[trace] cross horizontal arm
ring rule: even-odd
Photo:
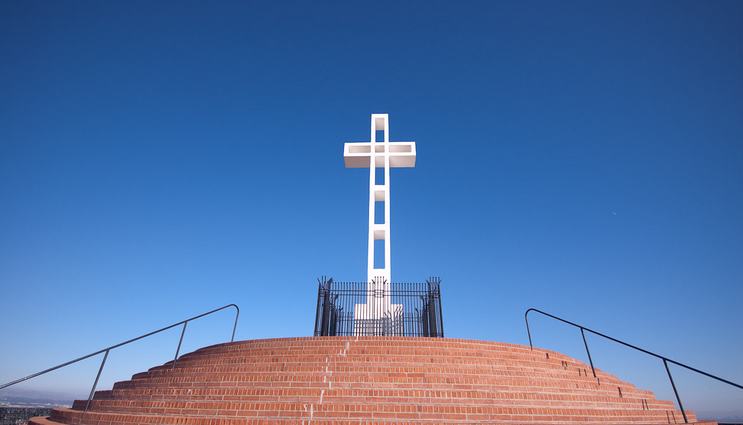
[[[344,162],[346,168],[369,168],[370,164],[369,158],[373,155],[375,158],[375,163],[377,167],[384,167],[384,159],[385,155],[390,155],[390,168],[410,168],[415,167],[416,155],[416,149],[415,142],[394,142],[382,143],[356,142],[348,142],[344,144]]]

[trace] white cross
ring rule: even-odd
[[[355,319],[368,319],[374,321],[388,317],[396,317],[402,313],[402,305],[391,303],[389,288],[391,280],[390,207],[390,168],[411,168],[415,166],[416,156],[416,142],[389,142],[389,122],[387,114],[371,114],[371,133],[370,142],[349,142],[344,144],[344,160],[346,168],[369,168],[370,177],[369,186],[368,278],[368,297],[374,297],[374,303],[368,298],[367,304],[358,304],[355,308]],[[375,243],[378,239],[383,241],[384,260],[382,264],[375,264]],[[380,327],[373,323],[374,331],[364,330],[357,331],[357,334],[377,334]],[[383,217],[377,217],[377,203],[382,203],[384,208]],[[378,133],[382,136],[381,141],[377,140]],[[371,294],[382,294],[375,297]]]

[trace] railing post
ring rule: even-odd
[[[171,369],[174,369],[182,343],[188,322],[187,320],[183,325],[182,332],[181,332],[179,341]]]
[[[628,343],[600,332],[550,314],[535,308],[528,308],[524,313],[529,339],[530,348],[533,348],[528,319],[529,312],[533,311],[563,323],[580,329],[594,377],[597,377],[585,335],[585,330],[587,330],[592,334],[609,340],[613,342],[662,360],[675,394],[677,402],[684,418],[686,424],[688,419],[679,396],[668,365],[670,363],[710,378],[743,390],[743,385],[735,383],[690,366],[665,357],[658,354]]]
[[[437,291],[436,293],[438,297],[437,303],[438,307],[438,318],[440,321],[440,334],[436,336],[438,336],[442,338],[444,337],[444,327],[443,323],[442,304],[441,287],[440,282],[440,278],[437,278],[437,283],[436,288],[437,286]]]
[[[581,332],[585,348],[586,349],[589,361],[592,371],[594,378],[596,378],[596,374],[592,359],[591,354],[588,347],[583,327],[580,327]]]
[[[239,317],[239,307],[235,304],[229,304],[218,308],[170,325],[159,329],[102,349],[41,371],[7,383],[0,384],[0,390],[45,374],[96,356],[103,353],[104,357],[103,359],[90,395],[86,404],[86,410],[88,409],[104,366],[108,355],[111,350],[168,330],[184,324],[184,328],[182,332],[178,350],[176,352],[174,363],[178,356],[184,332],[186,327],[185,323],[207,316],[230,307],[234,307],[236,311],[235,321],[232,332],[231,342],[233,342]]]
[[[689,422],[680,398],[677,391],[676,387],[666,360],[667,359],[663,358],[663,362],[675,395],[677,401],[685,422],[688,424]]]
[[[316,317],[314,331],[314,336],[321,336],[321,330],[320,330],[322,323],[322,316],[321,303],[322,299],[323,283],[325,280],[325,276],[323,276],[322,279],[318,279],[318,290],[316,312]]]
[[[533,350],[533,346],[528,319],[528,314],[530,310],[527,310],[525,313],[525,319],[527,330],[530,348],[532,350]]]
[[[233,304],[236,310],[236,314],[234,323],[233,328],[232,334],[230,342],[234,342],[235,335],[239,317],[240,311],[238,306]]]
[[[87,401],[84,412],[87,412],[91,401],[93,397],[100,377],[108,356],[110,350],[106,350],[98,371],[93,385]]]

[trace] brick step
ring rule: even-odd
[[[286,419],[273,419],[265,418],[257,419],[247,418],[233,419],[226,422],[216,423],[212,423],[201,418],[185,418],[181,425],[234,425],[238,424],[249,425],[293,425],[297,424],[296,420]],[[111,424],[129,424],[133,423],[148,424],[157,424],[162,423],[157,421],[150,421],[150,417],[141,415],[130,415],[125,418],[120,418],[130,422],[112,422],[106,417],[96,417],[94,422],[88,422],[87,418],[83,425],[88,424],[106,425]],[[350,422],[356,425],[379,425],[384,424],[388,425],[397,424],[432,424],[443,423],[443,420],[414,421],[378,420],[365,420],[361,419]],[[311,422],[314,425],[340,425],[349,423],[349,421],[342,419],[337,420],[327,419],[316,419]],[[52,421],[47,418],[39,417],[29,419],[29,424],[34,425],[59,425],[59,422]],[[550,425],[573,425],[577,422],[572,421],[568,422],[553,422],[543,422]],[[688,425],[717,425],[717,422],[692,422]],[[483,422],[461,421],[455,421],[447,420],[447,423],[467,423],[474,424]],[[646,421],[644,422],[629,422],[629,424],[636,425],[652,425]],[[525,423],[526,422],[510,421],[502,421],[498,423],[509,424]],[[669,422],[662,422],[665,424]]]
[[[481,375],[405,374],[325,374],[319,373],[305,373],[284,374],[276,373],[265,374],[257,373],[225,373],[221,374],[199,373],[176,376],[163,376],[137,379],[114,383],[114,389],[123,388],[177,386],[231,386],[269,384],[275,386],[310,386],[332,382],[332,385],[344,386],[357,384],[360,388],[385,387],[390,384],[408,388],[414,387],[425,388],[445,388],[461,386],[485,385],[526,386],[569,389],[576,388],[588,388],[600,390],[604,387],[616,385],[612,384],[601,384],[592,378],[532,376],[512,377]],[[645,392],[626,384],[619,384],[623,392]]]
[[[418,404],[423,405],[433,403],[445,405],[452,404],[460,405],[515,406],[541,406],[558,405],[572,407],[585,405],[595,407],[600,404],[607,406],[611,404],[631,409],[648,410],[668,409],[673,407],[673,403],[669,401],[648,400],[646,405],[642,399],[635,399],[600,397],[595,401],[578,400],[566,398],[562,399],[542,399],[482,398],[478,399],[462,398],[427,398],[405,397],[378,397],[338,396],[328,395],[325,390],[320,390],[311,395],[276,397],[272,400],[267,397],[258,397],[253,400],[248,399],[232,400],[214,400],[200,399],[196,400],[182,399],[158,399],[154,398],[142,399],[95,399],[91,401],[91,406],[147,405],[151,403],[207,404],[234,403],[253,403],[258,402],[273,403],[278,401],[283,402],[308,402],[316,402],[321,398],[326,401],[331,400],[335,402],[347,402],[352,401],[358,404],[371,404],[375,403],[390,404]],[[75,406],[78,407],[85,406],[87,400],[77,400]]]
[[[419,345],[400,346],[363,346],[355,342],[331,347],[315,347],[307,346],[299,348],[283,347],[272,348],[238,347],[231,349],[206,351],[202,349],[183,355],[183,358],[198,357],[229,356],[234,355],[267,357],[287,355],[291,356],[302,355],[318,355],[341,356],[357,354],[380,355],[386,356],[398,353],[405,353],[405,355],[426,355],[430,354],[450,356],[481,357],[503,357],[520,358],[529,357],[542,358],[560,361],[572,361],[576,359],[554,352],[536,348],[531,350],[527,347],[506,350],[480,349],[467,349],[444,346],[437,346],[427,347]]]
[[[446,424],[451,419],[475,421],[479,423],[495,421],[509,417],[519,416],[527,418],[534,418],[541,417],[545,420],[574,420],[574,418],[582,418],[590,423],[611,423],[623,421],[667,423],[680,414],[678,412],[673,415],[668,412],[659,412],[651,414],[643,413],[623,412],[619,415],[617,411],[599,410],[577,410],[573,412],[567,409],[534,409],[534,413],[526,409],[498,411],[494,410],[468,410],[464,408],[448,410],[439,410],[427,412],[383,411],[357,409],[353,411],[343,411],[337,410],[327,411],[319,410],[319,406],[306,404],[296,410],[289,410],[286,405],[278,406],[276,411],[265,410],[261,411],[221,411],[218,416],[212,415],[202,415],[179,412],[180,416],[196,416],[210,420],[226,417],[236,417],[245,418],[254,417],[271,418],[280,417],[301,420],[328,418],[352,420],[362,418],[379,418],[388,419],[392,418],[413,420],[420,419],[446,419]],[[162,418],[174,415],[157,412],[141,412],[137,413],[122,410],[105,413],[126,415],[131,414],[141,414],[156,415]],[[559,411],[564,414],[554,414]]]
[[[336,365],[328,365],[321,367],[288,366],[277,364],[275,366],[261,367],[215,367],[163,369],[140,373],[133,375],[132,380],[142,380],[162,378],[172,378],[207,374],[220,375],[228,374],[251,375],[286,375],[299,376],[320,374],[338,376],[348,376],[362,374],[373,376],[398,376],[405,377],[428,376],[439,376],[443,377],[456,376],[466,377],[473,376],[481,376],[511,378],[517,378],[526,376],[533,377],[558,379],[589,378],[589,372],[580,370],[574,371],[569,371],[562,369],[536,369],[500,367],[476,368],[463,368],[455,367],[445,368],[357,366],[340,367]],[[604,384],[613,383],[623,384],[620,380],[612,379],[603,379]],[[590,381],[595,380],[590,374]]]
[[[537,348],[531,349],[527,346],[519,345],[498,346],[487,343],[473,344],[452,343],[448,341],[425,340],[420,342],[400,341],[393,341],[387,344],[366,340],[357,341],[353,339],[341,338],[334,342],[325,344],[312,341],[312,337],[297,344],[286,344],[280,342],[274,345],[258,345],[251,342],[235,342],[209,348],[201,348],[192,352],[193,355],[208,354],[226,354],[232,352],[262,351],[267,353],[274,352],[304,352],[321,351],[325,352],[358,351],[362,350],[373,351],[386,351],[391,352],[402,350],[415,351],[419,352],[437,350],[449,350],[463,352],[487,352],[492,353],[499,352],[503,353],[510,352],[519,354],[529,352],[533,353],[546,352],[559,357],[570,358],[563,354],[549,350]]]
[[[523,364],[493,363],[488,365],[478,364],[467,365],[427,364],[422,362],[412,363],[397,363],[345,362],[341,363],[327,362],[304,363],[300,362],[289,363],[276,361],[257,364],[250,363],[206,366],[183,364],[178,363],[175,368],[167,366],[159,367],[133,375],[131,379],[142,379],[165,376],[180,376],[191,373],[309,373],[316,373],[320,371],[331,371],[335,374],[349,373],[353,371],[360,371],[372,373],[398,373],[402,371],[409,373],[485,374],[503,376],[509,375],[518,376],[524,373],[571,377],[585,377],[594,380],[590,367],[565,367],[558,364],[554,365],[535,366],[534,364]],[[602,383],[625,383],[616,377],[597,369],[595,374]]]
[[[259,352],[268,354],[283,352],[342,352],[367,350],[380,352],[384,351],[391,352],[402,350],[417,352],[440,350],[448,350],[462,352],[513,353],[517,354],[530,353],[547,353],[558,358],[569,359],[570,357],[560,353],[539,348],[530,349],[527,345],[495,345],[488,343],[469,344],[461,343],[453,343],[449,341],[425,340],[417,342],[405,341],[392,341],[388,343],[383,343],[367,340],[359,340],[344,338],[339,338],[335,341],[326,343],[319,342],[311,338],[307,338],[296,344],[290,344],[279,342],[275,344],[256,344],[252,341],[228,343],[211,347],[201,348],[192,352],[191,355],[219,354],[227,354],[233,352]]]
[[[538,359],[523,359],[469,358],[462,362],[458,362],[451,358],[438,358],[429,356],[413,357],[407,357],[393,356],[389,359],[351,356],[338,357],[334,356],[298,357],[300,358],[283,356],[271,357],[256,357],[236,356],[231,358],[225,357],[216,357],[212,359],[202,359],[194,358],[190,360],[181,358],[175,363],[175,369],[213,367],[251,367],[258,368],[295,367],[300,366],[308,368],[323,367],[332,364],[341,367],[357,367],[361,365],[375,365],[379,367],[425,367],[429,369],[439,367],[488,368],[495,366],[517,368],[534,369],[538,368],[572,370],[580,369],[586,372],[590,372],[590,366],[581,362],[575,362],[568,363]],[[151,368],[149,372],[173,369],[173,361]],[[617,378],[603,372],[608,377]]]
[[[312,379],[299,380],[299,377],[287,375],[281,376],[276,379],[263,379],[266,375],[251,376],[255,380],[246,380],[232,379],[228,381],[216,378],[211,381],[197,380],[192,377],[182,377],[178,379],[170,379],[164,382],[157,382],[154,378],[149,380],[143,379],[118,382],[114,384],[114,390],[129,389],[139,389],[148,390],[161,388],[172,389],[184,388],[188,389],[205,388],[212,388],[219,391],[229,388],[237,390],[250,387],[270,387],[277,388],[284,387],[288,389],[308,387],[331,388],[335,385],[342,387],[354,383],[354,380],[338,375],[307,376]],[[482,386],[489,383],[493,388],[522,387],[548,389],[553,388],[561,390],[620,391],[626,396],[634,394],[648,395],[652,393],[646,390],[640,389],[626,383],[615,384],[603,382],[599,383],[590,378],[575,377],[570,379],[566,378],[546,379],[525,378],[511,379],[499,378],[482,382],[478,380],[467,382],[464,386]],[[439,382],[427,382],[419,381],[417,385],[406,385],[406,389],[429,390],[449,390],[453,387],[458,387],[463,385],[452,380],[439,380]],[[384,384],[397,381],[392,378],[371,382],[360,374],[357,378],[368,385],[359,386],[359,389],[375,389],[375,385],[380,387]],[[207,377],[211,375],[205,374],[201,377]],[[470,388],[454,388],[461,390]],[[401,379],[397,383],[403,383]]]
[[[259,355],[279,355],[283,353],[332,354],[346,354],[350,352],[365,353],[393,354],[401,351],[416,354],[424,354],[435,352],[461,353],[465,355],[476,355],[480,354],[491,355],[501,354],[524,355],[528,353],[545,357],[549,356],[561,360],[572,360],[572,358],[553,351],[536,348],[532,350],[528,346],[516,345],[510,345],[506,347],[494,346],[484,343],[475,345],[459,344],[430,340],[415,342],[398,341],[390,344],[381,344],[370,341],[358,341],[351,339],[341,339],[331,344],[319,344],[315,341],[304,341],[296,345],[278,344],[274,346],[261,346],[248,342],[239,342],[219,345],[214,348],[203,348],[190,353],[189,356],[217,355],[225,355],[233,353],[238,353],[242,354],[255,353]]]
[[[526,408],[589,409],[596,409],[626,411],[665,411],[674,409],[671,402],[655,403],[646,405],[638,400],[623,403],[623,399],[617,398],[610,402],[585,402],[577,403],[573,400],[554,401],[534,400],[485,400],[438,398],[383,398],[367,399],[360,397],[331,397],[320,391],[311,397],[277,399],[269,400],[213,401],[207,400],[132,400],[128,399],[110,400],[91,400],[90,410],[105,411],[152,413],[171,413],[174,408],[186,414],[217,415],[226,410],[244,412],[256,410],[272,410],[277,409],[287,403],[295,403],[299,405],[310,403],[324,403],[338,409],[342,406],[346,406],[345,410],[354,410],[357,406],[368,405],[385,406],[390,409],[397,410],[399,406],[440,406],[442,409],[447,406],[455,410],[463,406],[470,408],[481,408],[485,413],[499,408],[516,409]],[[83,410],[86,404],[86,400],[79,400],[73,405],[74,409]]]
[[[671,401],[657,400],[652,392],[640,389],[598,369],[596,379],[587,364],[558,353],[511,344],[445,339],[384,337],[316,338],[311,337],[249,341],[214,345],[184,355],[173,365],[172,361],[135,375],[129,381],[117,382],[111,390],[97,392],[88,412],[83,414],[85,401],[76,401],[73,409],[54,409],[49,423],[78,425],[130,425],[137,424],[208,425],[305,423],[333,425],[367,423],[411,424],[460,423],[546,425],[589,424],[663,424],[683,422],[682,416]],[[687,412],[691,422],[697,421],[692,412]]]
[[[180,365],[199,366],[229,365],[285,363],[299,363],[320,364],[325,363],[356,364],[360,362],[380,364],[421,364],[421,363],[434,365],[449,364],[464,365],[462,366],[501,364],[552,367],[591,367],[587,364],[578,360],[567,361],[537,356],[508,357],[504,356],[447,356],[425,355],[411,355],[398,352],[387,356],[350,353],[344,356],[325,354],[310,355],[304,354],[295,356],[289,355],[270,355],[260,356],[237,354],[227,354],[220,356],[205,356],[191,357],[181,356],[176,363],[176,368]],[[163,364],[152,369],[172,367],[173,362],[169,361]]]
[[[485,400],[544,400],[548,401],[563,400],[594,402],[604,402],[620,401],[630,403],[644,403],[649,406],[673,405],[668,401],[658,401],[650,395],[630,395],[624,394],[621,398],[616,388],[605,391],[572,391],[568,393],[564,391],[546,391],[537,388],[521,387],[517,389],[509,388],[487,388],[465,391],[458,390],[438,391],[382,389],[367,390],[319,387],[289,389],[281,388],[243,388],[220,391],[213,389],[206,391],[200,388],[173,389],[173,394],[132,393],[127,390],[114,390],[114,393],[96,396],[98,400],[112,399],[115,392],[117,399],[140,400],[186,400],[243,401],[254,399],[261,400],[298,398],[317,397],[323,392],[329,397],[361,397],[369,399],[382,399],[386,397],[415,397],[415,394],[435,394],[428,398],[466,398],[473,401]]]
[[[647,390],[643,390],[625,383],[598,383],[595,379],[576,377],[556,377],[524,374],[526,375],[517,377],[480,375],[449,375],[415,374],[409,377],[404,374],[355,374],[351,375],[331,374],[270,374],[248,373],[215,375],[206,373],[197,375],[189,375],[178,377],[157,377],[118,382],[114,384],[114,389],[161,388],[197,388],[208,387],[213,388],[258,386],[296,388],[307,387],[327,388],[352,386],[358,383],[357,388],[372,389],[400,385],[400,388],[441,390],[456,389],[469,389],[477,387],[490,386],[501,388],[506,387],[524,387],[561,390],[566,391],[586,389],[594,391],[605,391],[620,392],[625,395],[639,394],[644,396],[650,394]]]
[[[296,387],[301,386],[315,386],[332,382],[332,385],[345,385],[357,383],[365,387],[382,386],[391,383],[413,387],[417,385],[423,389],[439,386],[495,385],[504,386],[538,386],[562,388],[587,388],[600,389],[604,387],[622,387],[623,390],[645,392],[625,382],[615,383],[603,382],[592,378],[576,376],[556,377],[538,376],[538,374],[516,377],[480,375],[437,375],[415,374],[406,377],[404,373],[394,374],[372,374],[358,373],[334,374],[319,371],[315,374],[307,373],[286,374],[282,373],[225,373],[217,374],[203,373],[187,374],[179,376],[160,376],[116,382],[113,388],[131,388],[140,387],[145,388],[175,386],[190,386],[194,387],[209,386],[215,387],[256,385]]]
[[[474,352],[433,352],[429,350],[417,352],[408,352],[401,350],[378,352],[371,352],[367,350],[360,352],[350,351],[346,353],[328,352],[313,352],[303,351],[295,353],[278,351],[268,352],[234,352],[206,355],[188,354],[180,357],[178,362],[194,362],[206,364],[210,364],[214,361],[229,363],[253,362],[298,361],[318,362],[327,361],[331,359],[373,362],[404,362],[408,360],[412,362],[441,363],[455,363],[470,364],[475,363],[479,360],[484,364],[499,362],[527,363],[536,362],[543,364],[559,364],[564,362],[569,366],[589,367],[586,363],[571,359],[561,359],[554,356],[548,358],[546,353],[527,352],[523,355],[510,353],[504,354],[500,353]]]
[[[390,346],[418,345],[422,346],[433,345],[448,345],[458,347],[483,347],[493,349],[515,347],[530,347],[520,344],[472,339],[450,338],[428,338],[393,336],[333,336],[329,337],[303,336],[299,337],[265,338],[217,343],[199,348],[198,351],[208,351],[225,347],[247,346],[266,347],[289,347],[300,346],[304,347],[315,346],[329,346],[341,345],[348,341],[362,343],[369,346],[380,345]]]
[[[193,354],[219,351],[223,352],[248,349],[274,349],[281,350],[294,349],[307,350],[319,347],[340,348],[349,348],[355,344],[366,349],[380,347],[395,349],[402,348],[415,348],[424,349],[445,347],[455,350],[471,349],[487,351],[546,352],[569,360],[571,358],[561,353],[536,347],[532,349],[526,345],[496,342],[449,338],[443,339],[436,338],[398,337],[299,337],[293,338],[259,339],[216,344],[211,346],[203,347],[193,352]]]
[[[350,371],[365,371],[394,372],[403,371],[415,373],[424,371],[431,372],[474,373],[478,374],[495,372],[499,373],[511,371],[516,372],[543,373],[556,373],[568,376],[572,375],[593,377],[589,366],[580,363],[571,367],[563,363],[551,364],[505,362],[473,363],[463,364],[439,362],[435,363],[422,360],[417,361],[395,362],[394,360],[382,361],[345,360],[341,362],[333,361],[327,357],[321,361],[300,360],[292,361],[277,358],[272,361],[259,362],[241,361],[205,364],[183,362],[179,361],[174,368],[171,362],[152,368],[147,371],[133,375],[133,379],[137,379],[165,375],[175,376],[186,373],[255,372],[314,372],[331,369],[338,373]],[[597,369],[597,377],[605,382],[623,382],[616,377]]]
[[[334,368],[331,364],[322,367],[306,368],[302,370],[282,370],[280,366],[272,370],[256,370],[252,368],[235,367],[213,368],[186,368],[137,373],[129,380],[136,381],[175,379],[179,379],[190,376],[196,378],[209,375],[218,376],[228,375],[237,376],[263,375],[268,376],[337,376],[350,377],[362,375],[400,377],[420,377],[429,375],[444,376],[454,375],[464,377],[470,377],[485,376],[493,378],[517,378],[525,376],[596,382],[610,384],[617,383],[632,387],[633,385],[617,379],[599,378],[594,378],[590,371],[577,370],[512,368],[502,367],[491,367],[486,369],[440,368],[375,368],[371,366],[354,369],[345,369]]]
[[[333,373],[340,373],[352,370],[370,370],[374,367],[384,370],[404,370],[414,373],[424,370],[429,371],[442,371],[444,367],[455,373],[486,373],[494,371],[521,371],[533,374],[548,373],[564,373],[568,376],[575,375],[593,378],[590,366],[580,364],[576,367],[567,367],[567,365],[557,364],[538,365],[543,367],[535,367],[534,363],[518,365],[494,363],[487,364],[449,365],[443,362],[436,365],[419,362],[386,364],[382,363],[356,362],[315,362],[307,365],[301,362],[286,362],[274,361],[258,363],[237,362],[222,365],[202,366],[195,366],[183,363],[177,363],[175,368],[166,365],[153,368],[148,371],[133,375],[132,379],[137,379],[160,375],[168,375],[172,376],[189,371],[197,372],[220,371],[270,371],[291,372],[324,370],[326,368],[332,368]],[[596,369],[597,378],[603,383],[614,383],[632,386],[612,375]]]
[[[376,389],[312,388],[292,388],[252,387],[216,388],[185,388],[125,389],[96,391],[94,399],[99,400],[116,399],[139,400],[194,400],[235,401],[271,399],[309,398],[318,397],[321,392],[328,398],[359,398],[373,400],[409,398],[425,399],[478,400],[530,400],[586,402],[611,402],[618,399],[628,403],[646,403],[650,405],[672,405],[671,401],[659,401],[652,398],[625,393],[620,397],[617,389],[610,389],[604,393],[594,390],[586,391],[582,394],[570,394],[563,391],[555,392],[539,392],[524,386],[517,391],[488,389],[463,391],[459,390],[440,391],[434,390],[410,390],[396,389],[380,390]]]
[[[506,386],[481,385],[479,386],[471,386],[464,388],[460,386],[451,386],[447,388],[436,388],[432,389],[441,392],[464,391],[492,391],[505,392],[528,391],[542,399],[557,394],[573,397],[592,395],[600,397],[619,397],[619,391],[617,387],[605,387],[601,389],[589,388],[580,389],[550,388],[542,386]],[[318,385],[313,387],[307,386],[288,387],[278,386],[273,387],[267,386],[260,386],[259,388],[284,390],[311,391],[334,390],[338,389],[382,391],[402,388],[391,385],[384,388],[372,386],[363,387],[350,385],[345,386],[339,385]],[[243,393],[242,388],[228,387],[210,387],[211,391],[229,390],[226,395],[221,396],[225,399],[239,400]],[[623,391],[621,398],[654,400],[654,395],[650,392],[627,393]],[[204,389],[207,387],[173,387],[172,390],[183,391]],[[430,388],[410,387],[405,389],[418,391],[425,390],[431,390]],[[122,391],[117,388],[116,392]]]
[[[174,367],[165,366],[152,368],[146,372],[139,373],[132,375],[134,379],[148,376],[169,375],[192,372],[266,372],[315,372],[330,369],[335,373],[342,373],[356,371],[385,372],[434,373],[481,373],[496,372],[500,373],[517,372],[528,372],[557,373],[567,376],[592,376],[590,368],[566,368],[559,365],[549,365],[549,367],[541,367],[493,363],[488,365],[479,364],[467,365],[436,365],[416,363],[404,364],[365,363],[357,364],[350,362],[305,363],[301,362],[281,362],[249,363],[210,365],[194,365],[178,364]],[[619,380],[613,377],[606,377],[605,380]]]
[[[435,406],[394,406],[398,409],[376,409],[380,406],[349,406],[354,409],[344,410],[338,406],[283,403],[274,410],[265,409],[244,412],[225,410],[219,416],[194,414],[188,413],[164,414],[117,412],[101,412],[91,411],[85,412],[67,409],[54,409],[50,419],[66,423],[95,424],[108,424],[112,425],[137,423],[168,424],[238,424],[250,419],[287,419],[313,421],[324,419],[347,420],[369,419],[386,420],[395,419],[413,423],[420,421],[468,422],[523,423],[552,423],[556,422],[577,423],[634,424],[668,423],[673,421],[674,415],[681,416],[679,412],[653,411],[635,412],[594,409],[561,409],[521,408],[517,411],[503,408],[486,411],[479,407],[471,408],[464,406],[452,410]]]
[[[324,364],[341,361],[348,364],[371,363],[433,365],[476,365],[487,366],[495,364],[506,364],[514,366],[531,367],[541,367],[571,369],[581,369],[586,372],[590,372],[590,366],[584,363],[573,360],[569,362],[542,358],[538,357],[534,358],[508,359],[481,357],[466,357],[406,356],[392,355],[387,358],[382,356],[350,355],[340,357],[326,355],[295,357],[285,356],[272,356],[258,357],[236,355],[234,356],[218,356],[207,358],[191,358],[181,357],[176,364],[176,368],[181,367],[244,364],[304,363],[309,364]],[[618,379],[614,376],[598,369],[597,373],[607,379]],[[172,367],[172,361],[152,369],[166,369]]]
[[[490,389],[504,391],[516,391],[520,389],[525,389],[537,394],[551,394],[558,392],[568,395],[575,396],[590,394],[612,397],[621,393],[623,397],[640,398],[653,398],[652,393],[647,391],[629,392],[621,390],[621,387],[605,386],[598,388],[586,387],[580,388],[553,386],[549,387],[538,383],[530,385],[489,385],[485,384],[467,385],[440,385],[436,387],[423,387],[419,385],[399,384],[390,383],[386,384],[368,385],[356,383],[331,383],[327,385],[305,385],[301,383],[296,383],[291,386],[281,385],[268,385],[260,383],[256,386],[278,388],[313,389],[319,390],[326,389],[365,389],[376,390],[395,389],[428,390],[448,391],[457,390],[483,390]],[[203,386],[182,385],[172,387],[176,389],[191,389],[206,388]],[[209,388],[219,389],[232,387],[226,386],[213,385]],[[239,391],[235,391],[235,397],[239,397]]]

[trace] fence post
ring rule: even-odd
[[[314,336],[321,336],[320,329],[322,317],[321,308],[321,300],[323,283],[325,279],[324,275],[322,278],[318,280],[318,291],[316,311],[316,316],[315,325]]]
[[[442,304],[441,287],[440,282],[441,282],[440,278],[436,278],[436,292],[437,298],[438,314],[438,318],[440,322],[439,328],[441,333],[437,336],[444,338],[444,330],[442,308]]]

